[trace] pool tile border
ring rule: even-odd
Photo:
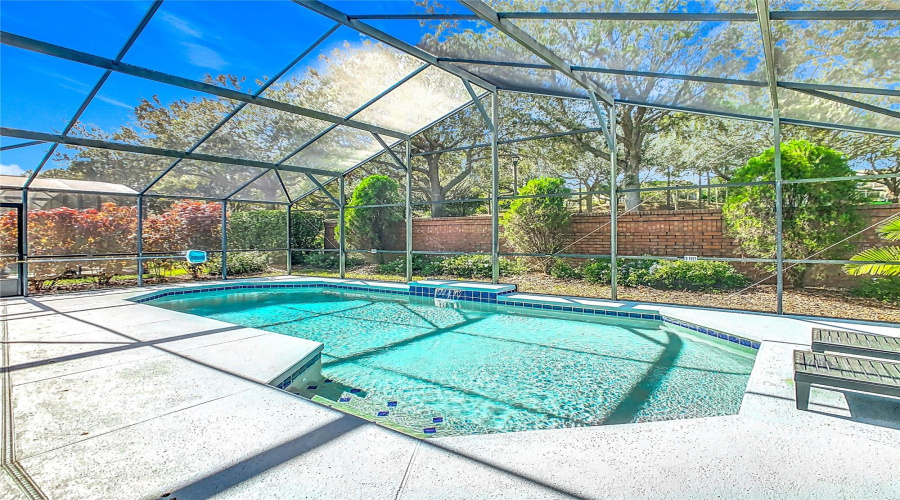
[[[701,326],[693,323],[665,316],[663,316],[663,322],[681,327],[703,334],[733,343],[756,350],[760,348],[761,342],[752,340],[710,328]]]
[[[291,384],[297,380],[299,380],[304,372],[321,360],[321,353],[317,353],[317,354],[285,378],[282,381],[275,385],[276,388],[281,389],[287,389]]]
[[[561,305],[557,303],[541,303],[539,296],[528,300],[505,300],[507,295],[519,293],[515,290],[496,292],[489,292],[428,286],[406,285],[393,285],[389,288],[375,285],[357,285],[323,282],[308,282],[306,283],[260,283],[213,286],[175,290],[165,290],[136,297],[130,300],[139,303],[143,303],[164,297],[197,293],[243,289],[275,289],[320,288],[438,299],[454,300],[539,310],[620,318],[657,321],[677,326],[756,350],[760,348],[760,342],[660,314],[658,311],[643,312],[618,310],[582,304],[576,305]]]

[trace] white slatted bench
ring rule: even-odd
[[[813,328],[812,333],[812,351],[817,352],[833,352],[872,357],[900,362],[900,338],[865,333]]]
[[[811,385],[837,388],[896,397],[900,397],[900,363],[889,362],[831,354],[825,354],[796,350],[794,354],[794,373],[797,409],[807,410]]]

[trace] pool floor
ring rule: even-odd
[[[567,313],[527,311],[501,306],[388,295],[311,289],[307,290],[240,290],[167,297],[149,302],[157,306],[324,343],[322,366],[323,380],[295,390],[299,394],[415,435],[442,436],[600,425],[737,414],[755,358],[754,350],[656,321],[589,317]]]

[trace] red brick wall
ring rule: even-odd
[[[734,240],[725,235],[723,217],[719,209],[651,211],[633,212],[620,216],[618,224],[618,254],[623,255],[638,255],[675,256],[694,255],[712,257],[739,257],[738,246]],[[416,218],[413,222],[413,249],[423,251],[472,251],[489,252],[491,240],[491,216],[480,216],[449,218]],[[609,230],[609,215],[605,214],[577,214],[572,217],[572,245],[560,253],[608,255],[610,251]],[[886,218],[900,210],[900,204],[865,207],[863,211],[870,224]],[[872,228],[851,241],[864,247],[880,244],[876,229]],[[395,237],[387,246],[386,250],[401,250],[405,248],[405,224],[398,224]],[[336,248],[333,240],[335,221],[326,221],[326,247]],[[501,236],[501,251],[512,251],[503,242]],[[752,266],[739,266],[749,271]],[[828,266],[835,269],[839,266]]]

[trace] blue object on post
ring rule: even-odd
[[[195,250],[189,250],[185,253],[185,257],[188,263],[193,264],[201,264],[206,263],[207,259],[207,254],[205,251]]]

